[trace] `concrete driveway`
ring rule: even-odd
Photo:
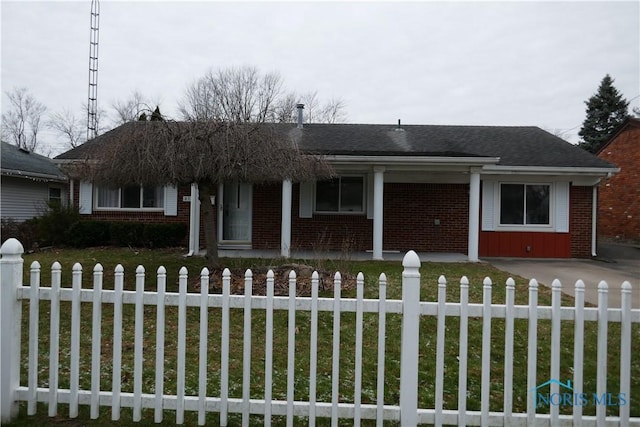
[[[632,286],[632,308],[640,308],[640,247],[627,245],[611,244],[601,244],[598,249],[598,258],[591,260],[538,260],[507,258],[488,258],[482,259],[503,271],[529,279],[534,278],[540,283],[550,287],[554,279],[559,279],[564,293],[573,295],[575,283],[578,279],[584,280],[585,288],[585,301],[596,304],[598,300],[597,286],[602,279],[609,285],[609,307],[620,307],[621,293],[621,286],[624,281],[629,281]]]

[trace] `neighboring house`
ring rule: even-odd
[[[51,201],[64,202],[67,198],[66,190],[67,186],[67,178],[49,158],[24,150],[3,141],[1,145],[1,156],[0,160],[1,172],[1,190],[0,215],[3,220],[10,219],[21,222],[39,215],[47,208],[47,203]]]
[[[215,199],[218,212],[219,248],[279,249],[285,257],[293,249],[371,251],[373,259],[383,259],[385,251],[451,252],[468,254],[469,261],[492,256],[558,258],[586,258],[595,254],[595,191],[601,179],[618,171],[614,166],[559,138],[536,127],[324,124],[274,124],[280,134],[295,141],[303,152],[324,155],[339,177],[330,181],[257,185],[230,183],[220,186]],[[195,251],[200,248],[201,220],[196,188],[163,189],[139,188],[108,189],[74,181],[74,199],[89,218],[132,219],[150,221],[175,220],[190,223],[190,250]],[[92,147],[108,143],[135,123],[128,123],[58,157],[59,162],[76,162],[90,157]]]
[[[598,205],[598,235],[605,238],[625,241],[640,242],[640,119],[634,118],[628,118],[613,134],[606,144],[597,153],[598,157],[614,164],[621,169],[619,173],[603,181],[599,186]]]

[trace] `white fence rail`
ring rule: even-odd
[[[206,413],[218,412],[220,425],[228,425],[228,414],[241,414],[242,424],[248,426],[250,414],[263,415],[265,425],[271,425],[273,416],[283,416],[290,427],[296,417],[305,417],[312,426],[318,417],[331,418],[332,425],[338,425],[339,419],[352,419],[355,426],[368,419],[382,426],[383,420],[394,420],[407,427],[419,424],[496,425],[640,425],[638,396],[631,396],[632,346],[633,324],[640,323],[640,310],[631,310],[631,284],[623,283],[621,309],[607,307],[608,284],[600,282],[598,307],[584,307],[584,283],[576,282],[574,306],[561,306],[561,284],[556,280],[552,286],[552,306],[538,306],[538,284],[534,279],[529,282],[529,305],[515,305],[515,281],[507,280],[505,304],[492,304],[492,282],[487,277],[483,284],[482,304],[469,303],[469,282],[464,276],[460,282],[458,303],[447,302],[447,280],[439,277],[437,302],[420,302],[420,262],[416,254],[410,251],[403,260],[402,300],[386,299],[386,275],[380,275],[378,299],[364,299],[364,276],[357,275],[356,298],[341,298],[341,274],[335,274],[333,298],[320,298],[318,274],[313,273],[311,297],[297,297],[295,272],[289,276],[289,297],[274,296],[274,273],[267,274],[266,296],[252,296],[252,274],[247,270],[243,295],[230,295],[230,270],[223,272],[222,294],[209,294],[209,270],[201,270],[199,294],[187,292],[188,277],[185,267],[179,271],[179,292],[166,292],[167,274],[163,267],[158,268],[154,292],[145,291],[145,269],[141,266],[136,270],[135,291],[125,291],[123,266],[116,267],[113,290],[103,290],[103,269],[99,263],[93,270],[93,288],[82,288],[82,266],[73,265],[71,288],[61,286],[61,264],[53,263],[50,286],[41,287],[39,262],[30,266],[30,286],[23,286],[22,245],[11,238],[1,248],[1,406],[3,423],[16,417],[19,401],[27,401],[27,414],[35,415],[38,401],[48,404],[48,416],[56,416],[59,404],[68,404],[70,418],[77,417],[79,405],[89,405],[91,418],[98,418],[100,406],[111,407],[111,419],[119,421],[121,408],[132,408],[133,421],[141,421],[143,408],[153,409],[155,422],[162,422],[166,410],[175,411],[175,423],[182,424],[187,411],[197,412],[198,424],[204,425]],[[435,316],[435,399],[433,408],[418,408],[421,318]],[[402,317],[400,361],[399,402],[385,402],[385,366],[388,314]],[[353,399],[348,402],[339,393],[341,351],[346,344],[340,339],[342,313],[355,313],[355,333]],[[318,319],[321,312],[332,313],[332,345],[331,401],[317,401],[318,346],[328,347],[330,342],[319,342],[320,325]],[[278,310],[287,310],[286,399],[273,398],[274,370],[274,314]],[[309,358],[308,399],[300,400],[296,391],[296,316],[300,312],[309,312]],[[251,398],[252,314],[264,312],[264,391],[262,399]],[[444,372],[455,368],[445,365],[447,320],[456,317],[453,327],[458,328],[457,409],[444,409]],[[243,309],[241,397],[230,397],[230,309]],[[504,355],[502,359],[504,394],[501,411],[491,411],[492,377],[492,320],[504,321]],[[173,324],[164,316],[168,307],[177,307],[176,394],[165,394],[165,330]],[[527,350],[527,412],[514,413],[514,343],[524,338]],[[187,327],[196,328],[193,320],[188,324],[187,307],[199,307],[197,392],[187,396],[185,371],[197,361],[187,359]],[[69,388],[60,389],[60,309],[62,301],[71,301],[70,353]],[[101,389],[103,305],[113,305],[112,367],[111,390]],[[123,309],[129,305],[134,306],[133,385],[131,392],[123,392],[123,355],[132,350],[123,346]],[[90,389],[80,388],[81,355],[81,305],[91,304]],[[481,342],[480,409],[468,410],[470,343]],[[49,308],[48,379],[39,378],[38,356],[44,351],[39,348],[40,301],[49,301]],[[607,390],[609,328],[612,323],[619,323],[619,372],[616,390]],[[144,339],[150,327],[155,330],[155,370],[153,392],[143,392]],[[551,322],[551,351],[549,376],[538,376],[539,321]],[[561,328],[567,324],[573,328],[574,342],[571,382],[561,379]],[[362,404],[363,358],[377,358],[375,403]],[[219,396],[207,396],[209,355],[212,345],[220,348]],[[590,351],[597,351],[597,386],[594,392],[583,392],[585,359],[592,358]],[[29,301],[28,354],[21,354],[22,301]],[[584,348],[585,322],[597,322],[597,348]],[[377,317],[376,334],[365,339],[363,332],[364,313]],[[211,307],[221,316],[220,330],[211,331],[220,341],[210,342]],[[470,320],[481,318],[481,341],[469,334]],[[362,355],[364,339],[377,340],[377,353]],[[527,320],[527,337],[516,336],[514,324],[518,319]],[[21,359],[28,357],[27,384],[20,384]],[[597,411],[593,416],[583,416],[583,407],[592,398]],[[145,306],[155,306],[155,321],[145,314]],[[561,413],[561,403],[572,405],[572,414]],[[548,404],[548,413],[536,413],[539,403]],[[606,412],[614,403],[618,410],[616,416]],[[538,389],[549,386],[550,393],[538,393]]]

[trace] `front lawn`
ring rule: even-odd
[[[189,291],[194,292],[200,270],[205,265],[202,258],[185,258],[176,250],[143,250],[96,248],[83,250],[55,250],[25,256],[25,283],[29,284],[28,267],[36,259],[42,266],[42,287],[50,284],[50,265],[59,260],[63,269],[63,287],[70,287],[72,266],[76,261],[83,265],[83,287],[90,288],[93,266],[99,262],[105,270],[104,289],[113,289],[113,271],[118,262],[125,267],[125,289],[134,290],[135,267],[142,264],[146,267],[147,290],[155,290],[155,271],[162,264],[167,270],[167,292],[177,292],[178,270],[184,265],[189,271]],[[504,304],[507,274],[486,264],[456,263],[422,263],[421,301],[436,301],[438,276],[443,275],[448,278],[447,301],[459,302],[459,278],[466,275],[470,282],[470,303],[482,303],[482,280],[488,276],[493,280],[493,303]],[[378,294],[377,277],[384,272],[388,279],[387,298],[401,299],[401,262],[358,262],[354,261],[258,259],[223,259],[222,264],[234,269],[252,268],[255,272],[287,263],[309,264],[323,271],[339,271],[354,275],[361,271],[365,276],[365,298],[376,298]],[[420,324],[419,408],[434,408],[436,318],[423,317]],[[376,403],[377,313],[364,314],[362,403]],[[390,313],[387,318],[385,403],[393,405],[399,402],[399,357],[401,317]],[[527,320],[515,320],[513,398],[514,412],[525,412],[527,399]],[[353,402],[355,314],[341,314],[340,402]],[[332,312],[321,312],[319,316],[317,401],[331,402],[331,369]],[[444,409],[457,409],[459,318],[447,317],[446,325]],[[470,317],[467,410],[480,410],[482,319]],[[286,399],[287,333],[287,312],[274,313],[273,399]],[[309,312],[297,312],[296,317],[296,400],[306,400],[309,392]],[[504,356],[504,320],[494,319],[492,323],[491,350],[491,411],[502,411]],[[251,398],[264,398],[264,360],[265,316],[260,309],[253,312],[251,380]],[[231,310],[230,397],[241,397],[242,371],[242,310]],[[220,310],[211,308],[209,312],[208,396],[218,396],[220,383]],[[188,308],[186,385],[186,395],[197,395],[198,337],[199,307]],[[177,309],[166,307],[167,323],[165,341],[165,394],[176,394]],[[155,340],[155,306],[146,306],[145,311],[143,393],[154,392]],[[124,309],[122,392],[133,392],[133,347],[134,307],[126,305]],[[112,327],[113,306],[104,303],[102,317],[101,390],[111,390]],[[90,389],[91,304],[82,304],[80,389]],[[60,388],[69,388],[70,304],[62,301],[60,335]],[[596,390],[596,325],[588,321],[585,332],[584,390]],[[45,387],[48,380],[49,301],[41,301],[41,319],[39,331],[39,385]],[[538,381],[550,378],[550,321],[540,320],[538,330]],[[611,324],[609,328],[608,390],[617,393],[619,380],[619,324]],[[562,323],[561,379],[571,378],[573,345],[573,323],[566,321]],[[21,404],[20,419],[12,425],[51,424],[45,404],[39,405],[37,416],[26,416],[26,404]],[[633,325],[631,379],[640,377],[640,326]],[[112,425],[110,407],[101,408],[99,420],[89,420],[88,408],[81,408],[79,420],[83,425],[100,426]],[[23,327],[21,385],[27,385],[27,339],[28,301],[23,306]],[[640,382],[631,380],[631,416],[640,416]],[[143,423],[131,423],[131,409],[122,409],[121,424],[153,425],[153,410],[143,410]],[[528,281],[516,277],[516,305],[527,305]],[[551,305],[551,291],[541,286],[539,294],[539,305]],[[60,404],[56,424],[81,425],[65,419],[68,409]],[[185,424],[196,425],[197,413],[186,413]],[[175,413],[167,411],[163,419],[169,424],[175,423]],[[217,425],[218,414],[208,414],[206,424]],[[343,291],[343,297],[355,297],[355,288]],[[584,414],[595,415],[594,405],[584,407]],[[573,305],[573,299],[564,296],[562,305]],[[230,426],[239,423],[238,415],[231,415]],[[254,416],[251,423],[260,424],[263,418]],[[332,292],[324,291],[321,296],[332,297]],[[274,424],[284,421],[274,417]],[[616,413],[613,408],[608,408],[611,415]]]

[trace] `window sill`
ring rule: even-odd
[[[319,211],[315,211],[314,210],[313,215],[334,216],[343,216],[341,215],[350,216],[365,215],[366,213],[367,212],[360,211],[356,212],[346,211],[341,212]]]
[[[161,208],[105,208],[97,207],[93,209],[96,212],[156,212],[163,213],[165,209]]]
[[[495,232],[545,232],[552,233],[556,231],[554,226],[550,225],[499,225],[495,227]]]

